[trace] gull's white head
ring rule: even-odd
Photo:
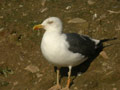
[[[32,28],[35,30],[38,29],[43,28],[47,31],[52,31],[61,32],[62,30],[62,23],[60,19],[56,17],[50,17],[46,19],[41,23],[43,24],[36,25]]]

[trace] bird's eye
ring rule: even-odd
[[[52,21],[48,21],[48,24],[52,24],[54,22]]]

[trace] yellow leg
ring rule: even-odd
[[[59,78],[60,70],[61,69],[57,68],[57,84],[54,86],[48,89],[49,90],[60,90],[61,88],[59,80],[60,76]]]
[[[70,81],[71,73],[72,66],[69,66],[68,78],[66,87],[61,89],[62,90],[71,90],[69,89],[70,85]]]
[[[70,86],[70,82],[71,72],[72,66],[69,66],[68,78],[67,84],[67,88],[71,87]]]

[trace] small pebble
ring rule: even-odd
[[[38,73],[36,74],[37,78],[39,78],[43,76],[43,74]]]
[[[67,6],[66,9],[67,10],[71,9],[71,6]]]
[[[40,11],[42,13],[43,13],[49,9],[47,8],[45,8]]]
[[[11,4],[11,3],[9,3],[8,5],[10,8]]]
[[[88,85],[89,84],[85,84],[84,87],[87,87]]]
[[[39,71],[39,68],[37,66],[30,64],[32,65],[29,65],[25,68],[24,69],[33,73],[35,73]]]
[[[46,0],[42,0],[41,5],[44,6],[45,6],[46,2]]]
[[[22,64],[18,62],[19,67],[20,65]]]
[[[1,10],[4,10],[4,8],[1,8]]]
[[[24,5],[19,5],[20,8],[24,7],[22,6]]]
[[[117,88],[113,88],[113,90],[117,90]]]
[[[28,59],[28,63],[31,63],[30,59],[29,61]]]
[[[4,28],[0,28],[0,32],[4,30]]]
[[[94,5],[92,4],[96,3],[92,0],[88,0],[88,4],[90,5]]]
[[[0,15],[0,19],[3,19],[5,17],[1,16]]]
[[[27,16],[27,14],[23,12],[23,16]]]
[[[74,87],[74,90],[78,90],[78,88],[76,87]]]
[[[69,19],[68,23],[83,23],[87,22],[87,21],[81,18],[74,18],[70,20]]]
[[[13,86],[16,86],[18,83],[16,80],[13,84]]]
[[[95,20],[96,19],[98,15],[95,13],[93,16],[93,20]]]
[[[40,82],[41,82],[42,79],[41,78],[37,81]]]
[[[16,18],[14,21],[15,22],[17,22]]]

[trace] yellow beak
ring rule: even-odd
[[[44,26],[40,24],[36,25],[33,27],[33,30],[39,30],[40,28],[44,28]]]

